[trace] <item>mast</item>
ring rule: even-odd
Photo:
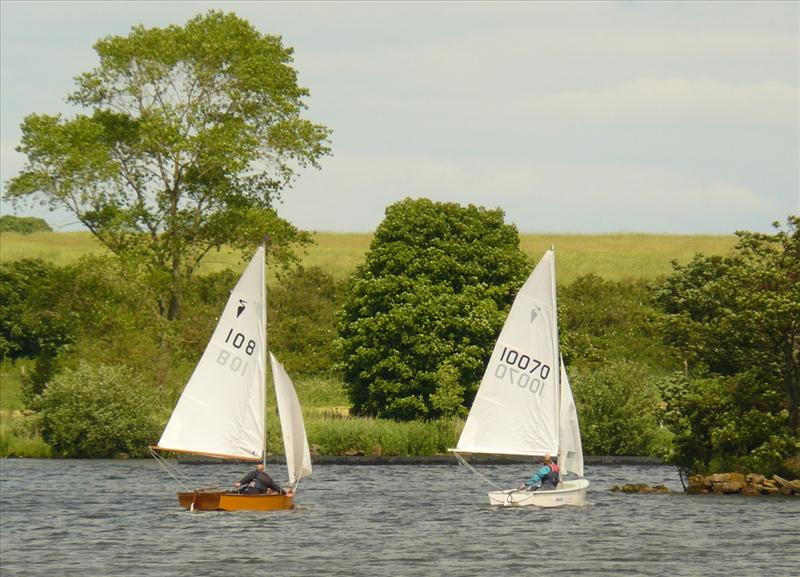
[[[558,442],[558,451],[556,456],[559,462],[559,482],[560,482],[562,462],[564,460],[560,458],[562,454],[561,423],[562,384],[561,373],[561,362],[558,320],[557,295],[556,290],[557,286],[555,249],[551,244],[551,250],[553,254],[552,289],[554,314],[555,318],[554,326],[555,340],[555,349],[556,357],[555,361],[557,369],[557,400],[556,427]]]
[[[266,278],[267,243],[269,236],[265,234],[262,244],[264,251],[264,265],[262,269],[261,287],[262,293],[262,318],[264,334],[264,349],[263,353],[265,358],[265,365],[268,362],[269,349],[268,342],[267,319],[267,301]],[[265,469],[266,467],[267,442],[268,434],[267,425],[268,417],[268,413],[265,409],[264,416],[264,441],[262,455],[262,463]],[[267,372],[265,366],[263,387],[264,389],[264,402],[266,406],[267,388]]]

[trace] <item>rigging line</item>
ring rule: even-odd
[[[158,452],[151,448],[150,452],[155,460],[167,474],[171,476],[176,483],[188,492],[192,490],[185,483],[196,484],[196,482],[187,475],[170,464]]]
[[[502,487],[495,483],[489,479],[484,475],[478,471],[470,464],[458,453],[454,451],[454,454],[459,461],[459,462],[488,483],[497,489],[502,491]]]

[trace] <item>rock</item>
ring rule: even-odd
[[[700,494],[708,492],[708,491],[702,484],[698,483],[696,484],[689,484],[687,490],[687,494]]]
[[[728,481],[726,482],[714,483],[712,491],[718,494],[726,494],[739,493],[746,485],[743,480],[742,482],[735,481]]]
[[[754,485],[762,485],[764,480],[765,480],[765,476],[761,474],[755,473],[749,473],[745,479],[747,483]]]
[[[651,487],[646,484],[640,483],[638,484],[626,484],[622,486],[616,485],[612,486],[611,491],[614,492],[620,492],[632,494],[670,494],[671,492],[666,486],[662,485]]]
[[[762,485],[757,487],[762,494],[766,495],[773,494],[779,494],[781,490],[775,487],[771,487],[766,485]]]
[[[762,494],[760,490],[756,486],[752,485],[747,485],[741,489],[740,494],[747,496],[761,496]]]

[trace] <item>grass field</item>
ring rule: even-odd
[[[659,235],[621,233],[600,235],[555,234],[521,234],[521,248],[535,263],[551,245],[556,248],[559,283],[569,283],[579,276],[593,273],[609,280],[632,278],[654,279],[669,274],[672,269],[671,260],[687,263],[694,254],[718,255],[725,254],[735,245],[736,237],[732,235]],[[105,252],[89,232],[45,232],[26,235],[15,233],[0,233],[0,261],[6,262],[27,258],[41,258],[62,266],[76,261],[84,254]],[[315,244],[308,248],[302,256],[304,266],[318,266],[336,278],[345,278],[362,262],[372,240],[372,233],[315,233]],[[245,265],[239,255],[223,250],[208,255],[200,272],[208,273],[226,269],[241,270]]]

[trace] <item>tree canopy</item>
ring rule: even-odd
[[[668,315],[665,338],[682,353],[690,380],[683,388],[677,387],[671,394],[673,409],[678,412],[670,416],[678,437],[678,458],[687,469],[708,466],[711,456],[717,460],[761,454],[786,456],[800,449],[797,439],[800,431],[800,216],[789,216],[785,229],[775,222],[776,234],[738,232],[739,243],[728,257],[707,257],[698,254],[688,265],[677,266],[658,292],[658,300]]]
[[[152,284],[161,287],[160,309],[168,319],[179,316],[184,286],[209,251],[226,244],[248,251],[269,232],[274,257],[288,259],[292,243],[308,241],[307,236],[276,215],[274,204],[302,166],[319,167],[318,160],[329,153],[329,129],[301,117],[309,91],[298,85],[296,70],[291,66],[293,49],[283,46],[279,36],[260,34],[252,25],[233,14],[212,11],[189,20],[185,25],[154,28],[134,27],[127,37],[109,36],[95,43],[100,65],[76,78],[77,87],[67,100],[89,111],[66,120],[59,115],[31,114],[24,119],[19,150],[28,157],[24,170],[9,182],[8,195],[15,199],[29,199],[70,210],[109,250],[148,271]]]
[[[339,318],[345,384],[355,413],[407,420],[453,414],[472,401],[496,337],[516,293],[531,265],[519,247],[519,234],[513,225],[505,224],[503,212],[474,206],[463,207],[454,203],[438,203],[425,199],[406,199],[387,208],[385,219],[377,229],[364,263],[355,272]]]

